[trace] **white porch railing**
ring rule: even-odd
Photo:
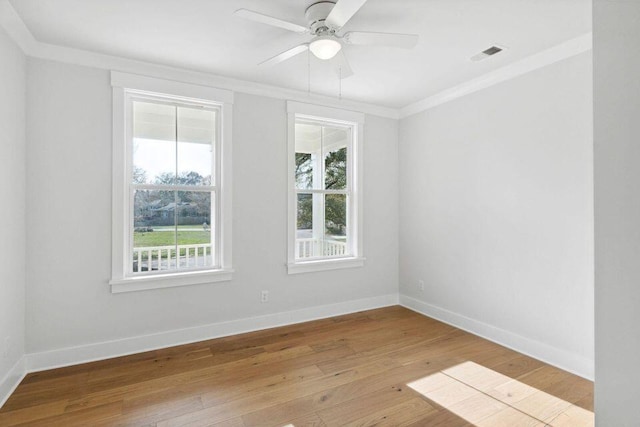
[[[304,238],[302,239],[296,239],[295,251],[295,255],[297,259],[321,256],[338,256],[346,254],[347,250],[346,242],[334,240],[324,240],[309,238]]]
[[[141,247],[133,248],[133,273],[150,271],[169,270],[174,270],[183,268],[204,267],[212,265],[212,244],[191,244],[190,245]],[[346,241],[324,240],[310,238],[296,239],[295,252],[296,259],[310,258],[320,256],[339,256],[347,253]]]
[[[133,272],[139,272],[157,270],[174,270],[178,268],[193,267],[205,267],[211,265],[211,244],[192,244],[188,245],[168,246],[146,247],[137,247],[133,248]]]

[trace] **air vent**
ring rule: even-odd
[[[472,62],[473,61],[479,61],[487,58],[500,52],[504,50],[504,48],[496,46],[492,46],[477,54],[470,58]]]

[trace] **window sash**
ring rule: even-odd
[[[351,194],[351,190],[332,190],[312,189],[295,189],[294,191],[298,194],[340,194],[347,195]]]
[[[325,255],[307,256],[298,258],[294,256],[296,262],[306,262],[328,260],[335,260],[348,258],[352,258],[355,256],[353,248],[354,246],[351,241],[350,228],[352,224],[351,215],[351,198],[349,194],[343,193],[346,197],[346,226],[347,230],[346,241],[346,247],[345,254],[335,255]],[[330,240],[327,236],[325,228],[326,226],[326,199],[324,196],[328,194],[338,194],[336,193],[328,193],[319,191],[313,192],[315,193],[301,191],[296,194],[321,194],[323,202],[322,205],[322,238],[320,239],[323,249],[326,242]],[[297,251],[298,240],[300,240],[296,235],[293,244]],[[297,232],[297,217],[294,226]],[[296,216],[297,214],[297,207],[296,209]]]
[[[130,184],[131,188],[135,190],[147,190],[170,191],[177,191],[200,192],[207,192],[216,191],[217,186],[193,185],[183,185],[161,184]]]
[[[176,268],[162,270],[134,271],[133,265],[135,249],[134,244],[135,222],[134,218],[135,188],[131,188],[129,198],[129,210],[130,225],[128,235],[129,246],[125,250],[128,263],[126,264],[127,272],[127,277],[134,277],[149,276],[161,274],[188,272],[217,269],[221,268],[221,243],[218,237],[220,233],[218,227],[220,220],[215,212],[219,204],[219,192],[207,190],[198,190],[198,192],[207,193],[211,193],[211,206],[210,211],[212,216],[216,215],[211,225],[214,231],[211,235],[212,242],[210,248],[211,264],[199,266],[198,265],[188,268],[178,268],[180,260],[179,251],[179,246],[181,246],[177,240],[173,245],[168,245],[162,246],[163,250],[170,246],[175,249],[176,255]],[[184,191],[173,188],[168,190],[160,189],[160,191]],[[174,226],[177,232],[177,225],[174,221]],[[206,256],[206,252],[203,252],[203,256]],[[186,255],[187,260],[190,255]],[[186,191],[192,192],[190,189]],[[197,247],[197,244],[192,245]]]

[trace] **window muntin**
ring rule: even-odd
[[[294,130],[294,173],[296,201],[294,256],[296,262],[349,258],[357,256],[356,251],[353,214],[354,210],[353,183],[354,156],[353,143],[356,125],[303,117],[296,114]]]
[[[141,276],[199,270],[211,270],[220,268],[219,216],[217,211],[219,192],[216,185],[219,168],[216,164],[220,124],[220,109],[217,105],[192,101],[188,102],[169,97],[136,93],[126,93],[128,128],[127,146],[129,165],[128,169],[129,195],[129,221],[125,268],[127,276]]]

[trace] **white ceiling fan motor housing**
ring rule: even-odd
[[[322,1],[313,4],[306,9],[305,15],[312,35],[332,35],[335,33],[335,29],[329,28],[324,22],[335,5],[335,2],[327,1]]]

